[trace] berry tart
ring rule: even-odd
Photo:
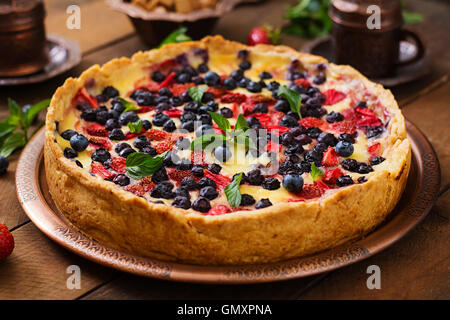
[[[115,59],[102,66],[93,66],[76,79],[70,78],[54,94],[46,118],[45,163],[49,189],[58,209],[81,231],[102,243],[137,255],[196,264],[245,264],[277,261],[314,253],[363,236],[380,224],[396,205],[405,187],[410,166],[410,145],[406,135],[404,119],[391,92],[367,79],[351,67],[334,65],[320,57],[301,53],[284,46],[258,45],[250,47],[215,36],[198,41],[165,45],[160,49],[137,53],[131,58]]]

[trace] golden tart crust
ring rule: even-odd
[[[50,192],[57,206],[70,222],[86,234],[104,244],[137,255],[167,260],[209,265],[226,264],[243,264],[272,262],[310,254],[333,247],[366,234],[380,224],[396,205],[405,187],[411,162],[410,147],[406,134],[404,119],[392,94],[380,85],[371,82],[350,66],[328,65],[327,73],[343,76],[360,81],[370,92],[378,98],[390,114],[384,151],[383,169],[371,173],[367,182],[329,191],[324,196],[310,201],[274,203],[271,207],[253,211],[242,211],[216,216],[205,215],[161,204],[155,204],[91,175],[64,156],[56,140],[56,121],[62,121],[66,111],[76,93],[95,78],[95,87],[102,88],[112,84],[124,95],[140,76],[143,68],[176,56],[194,48],[208,49],[210,55],[235,54],[238,50],[250,48],[242,44],[225,40],[218,35],[195,42],[187,42],[167,45],[160,49],[136,53],[131,59],[125,58],[115,59],[102,66],[95,65],[87,70],[77,79],[69,78],[54,94],[47,114],[44,153],[47,178]],[[296,58],[305,66],[328,62],[324,58],[298,52],[285,46],[257,45],[249,50],[265,55]]]

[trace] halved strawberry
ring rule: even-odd
[[[299,196],[304,199],[312,199],[320,197],[323,193],[323,189],[322,191],[316,183],[312,184],[307,184],[303,185],[302,191],[300,192]]]
[[[98,137],[106,137],[108,136],[108,132],[105,126],[101,125],[97,123],[89,123],[85,128],[86,132],[90,135]]]
[[[182,109],[178,108],[172,108],[164,111],[162,112],[166,114],[170,116],[168,117],[173,117],[178,118],[182,115],[183,111]]]
[[[180,96],[185,92],[191,87],[194,86],[194,83],[189,83],[185,84],[173,84],[171,88],[172,92],[174,96]]]
[[[224,190],[227,185],[231,183],[231,179],[230,178],[220,174],[214,174],[208,170],[205,170],[204,177],[206,177],[212,179],[216,184],[219,191],[220,191]]]
[[[376,143],[372,145],[368,148],[368,152],[373,156],[378,156],[378,154],[380,150],[380,145],[381,147],[380,143]]]
[[[205,215],[220,215],[228,213],[232,212],[230,211],[232,210],[228,207],[224,205],[216,205],[208,211]]]
[[[306,128],[317,127],[319,127],[323,125],[324,123],[324,121],[320,119],[312,117],[305,117],[299,121],[300,124]]]
[[[263,26],[261,27],[254,27],[250,32],[248,36],[247,41],[248,45],[252,45],[251,46],[259,44],[279,44],[281,41],[281,32],[279,28],[274,28],[270,26]]]
[[[156,129],[149,129],[145,134],[147,137],[148,138],[153,141],[158,141],[169,140],[171,135],[171,134],[165,131],[160,130]]]
[[[167,173],[170,179],[174,180],[176,183],[178,187],[183,179],[183,178],[192,176],[189,170],[180,170],[173,168],[168,168],[167,171]]]
[[[237,93],[229,93],[224,95],[223,95],[220,100],[221,103],[237,103],[239,104],[245,102],[247,98],[247,96],[243,94]]]
[[[358,120],[356,123],[357,126],[360,127],[374,127],[379,126],[382,124],[380,119],[376,118],[363,118],[365,119]]]
[[[175,72],[171,72],[165,79],[164,81],[159,84],[159,88],[161,89],[162,88],[167,87],[171,84],[174,79],[176,74]]]
[[[356,107],[355,110],[356,112],[365,116],[372,117],[376,117],[376,114],[374,110],[367,108]]]
[[[161,154],[172,149],[173,145],[173,144],[166,142],[160,142],[158,143],[157,143],[153,146],[158,154]]]
[[[83,87],[78,93],[75,97],[75,100],[77,104],[83,102],[87,103],[94,109],[98,108],[98,104],[97,100],[93,96],[89,94],[87,90]]]
[[[117,175],[110,172],[101,164],[96,162],[92,162],[91,165],[91,172],[101,177],[106,180],[111,180]]]
[[[130,185],[125,188],[125,190],[133,193],[139,196],[143,196],[145,193],[149,192],[153,189],[155,185],[151,180],[150,178],[146,177],[144,178],[143,178],[137,183],[133,185]]]
[[[328,125],[330,129],[335,131],[338,133],[345,133],[354,134],[356,130],[356,128],[353,122],[352,121],[344,120],[345,121],[335,122]]]
[[[118,173],[122,173],[122,174],[126,172],[126,159],[122,157],[112,157],[110,162],[110,166],[112,170],[116,171]]]
[[[109,138],[103,137],[101,137],[89,136],[88,139],[91,145],[95,148],[103,148],[107,150],[111,150],[112,146],[112,144]]]
[[[294,80],[295,83],[300,86],[304,88],[305,89],[309,88],[311,85],[309,81],[305,79],[302,78]]]
[[[208,92],[209,92],[213,94],[214,98],[218,98],[221,97],[227,93],[227,90],[222,88],[209,88],[205,91]]]
[[[322,93],[325,95],[326,99],[324,104],[327,105],[332,105],[337,103],[341,101],[346,98],[346,94],[340,91],[334,89],[330,89]]]
[[[322,163],[323,166],[329,167],[333,167],[338,165],[338,155],[334,148],[330,146],[329,146],[324,153]]]
[[[343,175],[343,172],[338,168],[336,168],[332,170],[326,170],[324,175],[322,178],[323,181],[330,184],[335,184],[337,179],[338,178]]]

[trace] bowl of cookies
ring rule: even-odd
[[[210,33],[217,22],[222,15],[232,10],[235,6],[243,0],[106,0],[110,7],[116,10],[127,14],[141,38],[146,43],[151,46],[157,45],[169,34],[178,28],[182,25],[188,29],[188,35],[194,39],[199,39]]]

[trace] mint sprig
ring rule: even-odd
[[[192,38],[190,37],[186,34],[187,30],[187,28],[183,26],[170,33],[162,42],[161,42],[157,48],[159,48],[166,44],[173,43],[183,42],[188,41],[192,41]]]
[[[38,126],[37,130],[33,131],[31,135],[29,134],[29,130],[37,116],[39,112],[46,108],[50,103],[50,99],[46,99],[28,108],[23,109],[13,100],[9,98],[8,103],[10,114],[7,118],[0,122],[0,155],[4,157],[8,157],[17,149],[24,147],[29,140],[43,124]]]
[[[196,139],[191,142],[191,150],[205,149],[209,144],[213,143],[216,139],[220,141],[226,141],[226,136],[225,136],[221,134],[206,134]]]
[[[153,157],[147,154],[139,152],[136,152],[129,155],[126,160],[126,169],[129,176],[135,179],[139,179],[150,176],[162,167],[164,157],[168,152],[163,153],[159,156]]]
[[[317,168],[314,162],[311,162],[311,176],[314,182],[315,182],[319,179],[324,175],[324,173],[321,169]]]
[[[243,174],[242,171],[239,175],[235,175],[233,178],[232,182],[226,186],[224,190],[227,200],[230,204],[232,207],[236,207],[240,206],[242,198],[242,196],[240,192],[240,185],[242,178]]]
[[[129,111],[137,111],[141,109],[141,107],[137,106],[130,102],[120,97],[119,96],[119,100],[121,103],[125,108],[123,112],[122,113],[128,112]]]
[[[202,99],[205,92],[207,88],[206,86],[202,86],[198,87],[192,87],[188,88],[188,92],[190,96],[193,100],[199,104],[202,104]]]
[[[130,131],[130,133],[137,133],[137,134],[141,133],[143,127],[143,123],[142,120],[139,120],[135,122],[129,122],[127,125]]]
[[[300,94],[296,91],[290,89],[286,86],[282,85],[284,86],[280,86],[277,92],[277,95],[287,100],[290,106],[291,111],[292,111],[298,114],[300,119],[302,119],[301,113],[300,111],[302,98]]]

